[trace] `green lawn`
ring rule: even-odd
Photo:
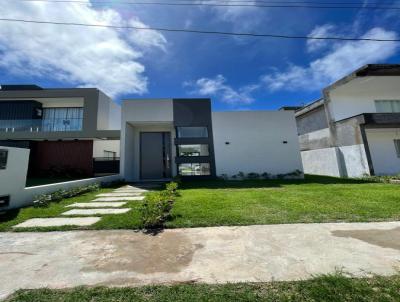
[[[177,200],[172,211],[173,218],[165,223],[167,228],[232,225],[327,222],[350,221],[381,221],[400,220],[400,185],[368,182],[364,181],[312,176],[307,176],[306,180],[290,181],[281,180],[209,181],[186,182],[182,183],[179,191],[181,196]],[[0,231],[12,230],[11,226],[30,218],[37,217],[54,217],[66,210],[63,206],[76,202],[90,201],[100,192],[108,192],[113,189],[103,189],[98,192],[90,193],[77,197],[63,200],[59,203],[53,203],[47,208],[26,208],[0,216]],[[141,203],[136,201],[128,203],[133,210],[125,214],[104,216],[101,221],[84,229],[136,229],[140,226],[138,209]],[[47,229],[45,230],[78,229],[75,227]]]
[[[349,302],[394,301],[400,301],[400,276],[384,277],[377,277],[360,279],[348,278],[340,274],[320,276],[308,281],[286,282],[256,283],[226,284],[221,285],[187,284],[168,286],[150,286],[130,288],[110,288],[100,287],[90,288],[82,287],[66,290],[37,289],[33,290],[20,290],[4,301],[9,302],[101,302],[144,301],[148,302],[155,301],[171,302],[188,301],[192,302],[203,301],[215,302],[230,301],[246,302],[255,301],[309,302],[313,301],[340,302],[345,301]]]
[[[231,225],[326,222],[349,221],[375,221],[400,220],[400,185],[377,183],[370,183],[365,181],[314,176],[307,176],[306,180],[292,181],[277,180],[231,181],[210,181],[183,183],[180,191],[181,195],[175,204],[173,210],[174,219],[166,223],[168,227],[185,227]]]

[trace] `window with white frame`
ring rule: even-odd
[[[398,158],[400,158],[400,139],[395,139],[394,141],[396,153]]]
[[[376,111],[379,113],[400,113],[400,100],[376,100],[375,103]]]

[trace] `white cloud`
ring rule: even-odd
[[[398,43],[394,42],[347,41],[333,44],[331,50],[326,53],[321,57],[313,61],[306,67],[291,65],[287,70],[282,72],[278,71],[273,72],[262,77],[262,81],[268,89],[273,91],[280,90],[307,90],[314,91],[319,90],[330,83],[335,81],[365,64],[380,63],[394,55],[398,49]],[[397,35],[395,32],[387,31],[382,28],[377,27],[370,30],[361,37],[366,38],[396,39]]]
[[[315,27],[308,36],[311,37],[318,37],[335,36],[335,34],[336,26],[335,26],[331,24],[326,24],[324,25]],[[330,42],[326,40],[307,40],[307,51],[312,53],[313,52],[319,51],[323,49],[328,46]]]
[[[209,97],[214,96],[219,97],[221,101],[232,105],[236,105],[249,104],[255,101],[251,95],[251,93],[259,87],[256,85],[251,85],[242,87],[237,90],[233,89],[231,86],[227,85],[225,77],[221,75],[217,75],[216,77],[212,78],[201,78],[194,82],[188,82],[184,83],[184,86],[188,86],[193,88],[192,93],[200,95]]]
[[[125,93],[141,94],[147,91],[147,78],[144,74],[145,68],[139,61],[146,50],[153,48],[165,50],[166,40],[160,33],[148,31],[141,32],[106,28],[99,28],[6,22],[2,22],[0,28],[0,68],[11,74],[24,75],[28,74],[41,78],[48,78],[66,82],[65,86],[74,85],[85,87],[91,86],[96,87],[113,96]],[[136,18],[125,20],[115,10],[109,9],[98,10],[93,8],[88,0],[86,4],[62,3],[47,3],[11,1],[6,5],[2,6],[2,17],[36,20],[100,24],[147,26]]]

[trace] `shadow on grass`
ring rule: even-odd
[[[353,179],[339,178],[326,176],[310,175],[306,175],[304,179],[294,179],[290,180],[288,179],[250,180],[205,180],[187,181],[183,181],[180,186],[180,189],[226,189],[230,189],[263,188],[278,188],[283,185],[287,185],[291,184],[293,185],[316,184],[359,184],[375,183],[375,182],[366,180],[358,179]]]
[[[10,210],[0,213],[0,223],[11,221],[15,219],[18,215],[20,211],[20,209],[12,209],[14,210]]]

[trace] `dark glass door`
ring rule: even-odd
[[[171,137],[169,132],[140,132],[140,169],[141,179],[156,179],[171,178],[171,165],[170,161],[171,157]]]

